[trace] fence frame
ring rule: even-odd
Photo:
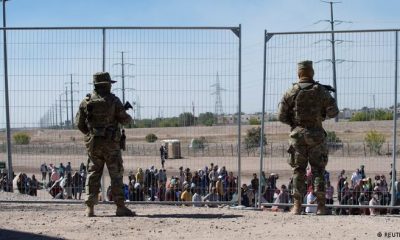
[[[106,43],[107,30],[200,30],[231,30],[234,35],[238,38],[238,70],[237,74],[238,78],[237,82],[238,84],[238,113],[237,120],[238,132],[237,165],[238,176],[237,180],[238,202],[240,206],[241,192],[240,180],[241,176],[241,119],[240,115],[241,111],[241,84],[242,64],[241,60],[242,54],[242,39],[241,35],[242,31],[241,24],[237,26],[168,26],[91,26],[83,27],[85,26],[57,27],[6,27],[5,14],[5,9],[3,6],[3,27],[0,28],[3,32],[3,46],[4,76],[6,124],[6,137],[7,135],[6,144],[6,151],[8,163],[7,165],[8,169],[8,179],[11,183],[13,179],[12,154],[11,129],[10,123],[8,77],[8,70],[7,63],[8,65],[7,50],[7,31],[13,31],[18,30],[22,31],[31,30],[97,30],[102,31],[102,71],[105,71],[106,63]],[[104,184],[102,184],[103,201],[105,201],[105,193]],[[33,201],[21,201],[26,203],[30,203]],[[104,172],[103,174],[102,183],[104,180]]]
[[[268,33],[265,29],[264,36],[264,46],[263,73],[263,95],[262,104],[261,135],[263,137],[264,131],[265,117],[264,119],[265,111],[266,71],[267,59],[266,61],[267,45],[268,41],[275,35],[298,35],[305,34],[303,35],[312,34],[331,34],[332,38],[332,53],[331,51],[332,56],[333,74],[336,75],[335,68],[335,46],[334,37],[335,33],[361,33],[384,32],[393,32],[395,41],[394,58],[394,65],[395,63],[394,72],[394,81],[393,85],[394,89],[394,104],[396,110],[397,105],[397,98],[398,90],[397,88],[399,60],[398,57],[398,44],[399,46],[398,37],[398,33],[400,29],[371,29],[369,30],[346,30],[324,31],[316,31],[272,32]],[[397,138],[396,134],[397,128],[397,111],[395,110],[393,113],[393,136],[392,161],[391,198],[391,207],[396,209],[395,204],[396,196],[395,191],[396,171],[397,151],[396,147]],[[263,141],[261,137],[260,146],[260,177],[263,167]],[[262,206],[271,206],[274,204],[261,204],[261,185],[259,185],[258,194],[258,204],[256,204],[259,208]],[[335,93],[335,99],[337,98],[336,91]]]

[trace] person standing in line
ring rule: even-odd
[[[165,158],[166,150],[164,146],[165,145],[161,145],[159,150],[160,152],[160,157],[162,169],[164,169]]]
[[[40,170],[42,174],[42,182],[46,181],[47,171],[48,173],[48,168],[46,164],[47,163],[43,163],[40,168]]]

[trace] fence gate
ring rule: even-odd
[[[0,87],[0,108],[9,110],[9,114],[0,114],[0,161],[8,161],[16,175],[22,171],[31,179],[33,174],[44,187],[38,191],[39,201],[53,198],[46,190],[51,172],[41,174],[41,164],[59,168],[61,163],[65,166],[71,163],[72,173],[80,172],[87,161],[82,135],[74,126],[74,118],[81,100],[92,91],[92,75],[97,72],[108,71],[116,82],[112,90],[123,102],[129,101],[134,108],[128,111],[135,121],[125,129],[127,140],[126,150],[123,154],[125,172],[124,183],[128,185],[128,175],[134,176],[138,169],[153,171],[161,168],[160,152],[161,140],[175,139],[181,143],[182,159],[167,159],[164,167],[169,181],[173,175],[182,180],[178,167],[189,168],[192,174],[201,173],[213,163],[240,177],[240,120],[225,125],[227,119],[234,118],[241,108],[240,94],[241,88],[241,27],[106,27],[42,28],[6,28],[7,42],[2,42],[7,48],[7,57],[0,62],[2,70],[7,62],[7,78],[9,106],[5,100],[6,88],[4,83]],[[110,183],[107,171],[103,180],[103,195]],[[203,184],[202,194],[208,193],[208,185]],[[146,136],[151,133],[157,136],[146,140]],[[7,141],[6,131],[13,137]],[[7,145],[11,151],[7,155]]]
[[[269,173],[273,172],[279,174],[280,183],[288,186],[292,172],[287,162],[288,137],[289,127],[282,124],[277,120],[278,105],[283,93],[297,81],[297,62],[304,60],[312,60],[315,73],[314,79],[320,83],[333,86],[337,91],[333,95],[337,100],[340,111],[338,118],[324,121],[324,127],[328,133],[329,151],[329,161],[326,169],[330,174],[330,180],[336,191],[339,173],[344,169],[347,180],[351,184],[351,176],[361,165],[365,166],[366,178],[371,178],[373,184],[387,182],[387,191],[393,193],[394,179],[391,183],[391,170],[396,168],[396,137],[399,133],[396,128],[398,107],[397,108],[398,54],[398,30],[365,30],[325,32],[307,32],[265,33],[264,72],[264,98],[263,111],[265,115],[263,124],[268,143],[264,148],[264,154],[260,158],[260,169]],[[378,175],[383,175],[387,179],[378,181],[373,179]]]

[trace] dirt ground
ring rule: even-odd
[[[400,215],[386,216],[318,216],[307,215],[293,216],[288,213],[234,209],[227,207],[216,208],[179,206],[139,205],[130,204],[129,207],[137,213],[137,217],[114,217],[115,205],[100,205],[95,208],[97,217],[85,218],[83,204],[21,204],[1,202],[5,200],[51,200],[48,193],[42,191],[37,198],[24,195],[0,192],[0,236],[0,240],[5,239],[200,239],[337,239],[379,239],[389,235],[400,239]],[[388,174],[392,158],[387,156],[371,157],[345,157],[331,156],[327,168],[331,173],[334,187],[337,174],[341,169],[346,169],[348,175],[363,163],[366,167],[367,175],[371,177],[375,174]],[[42,162],[55,163],[71,161],[75,169],[85,159],[81,156],[71,154],[67,156],[16,154],[13,159],[15,170],[39,175],[39,167]],[[390,139],[391,122],[381,122],[328,124],[328,129],[336,131],[339,137],[344,140],[355,140],[362,139],[365,131],[372,128],[384,133]],[[232,140],[235,127],[221,129],[215,128],[201,128],[185,129],[181,132],[174,128],[153,130],[161,139],[170,138],[191,139],[193,134],[217,140],[219,139]],[[235,158],[212,157],[198,157],[166,161],[167,176],[176,175],[179,166],[188,166],[193,170],[202,168],[212,162],[226,166],[228,170],[237,171],[237,163]],[[278,185],[288,183],[291,172],[284,157],[265,158],[263,168],[268,174],[272,172],[280,174]],[[60,144],[69,144],[72,138],[81,139],[76,131],[54,131],[32,133],[33,142],[47,144],[49,140],[54,141],[60,138]],[[129,171],[134,171],[139,167],[160,166],[158,156],[124,156],[125,180]],[[252,172],[259,172],[259,157],[248,157],[242,156],[242,183],[249,183]],[[271,122],[266,128],[270,140],[287,141],[287,127]],[[149,129],[128,129],[128,142],[141,142]],[[0,158],[5,159],[5,153],[0,153]],[[4,134],[0,134],[0,141],[4,140]],[[107,186],[109,180],[106,176],[105,181]],[[244,133],[248,126],[243,129]]]
[[[306,215],[294,216],[288,213],[250,210],[240,210],[227,207],[216,208],[183,206],[137,205],[128,205],[132,210],[136,211],[137,217],[115,217],[115,205],[98,205],[95,209],[96,217],[90,218],[84,217],[84,204],[30,204],[0,203],[0,239],[119,239],[242,239],[375,239],[386,238],[384,234],[400,234],[398,228],[400,221],[399,215],[388,216],[326,216]],[[0,193],[0,199],[12,197],[7,193]],[[12,198],[19,199],[20,195]]]

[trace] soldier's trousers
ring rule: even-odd
[[[88,174],[86,180],[86,194],[85,203],[88,205],[95,205],[98,201],[98,195],[100,191],[101,184],[100,183],[104,167],[106,164],[111,178],[111,189],[114,202],[118,204],[124,202],[123,183],[123,164],[120,147],[118,143],[111,141],[104,141],[104,139],[98,139],[94,138],[96,139],[92,139],[93,143],[88,151],[89,158],[88,161]]]
[[[290,133],[290,147],[288,151],[290,154],[289,163],[293,169],[293,194],[299,194],[303,197],[306,191],[305,178],[307,165],[310,164],[312,172],[314,185],[314,190],[316,193],[325,191],[324,173],[328,160],[328,148],[326,142],[326,132],[321,128],[314,128],[308,129],[297,127]]]

